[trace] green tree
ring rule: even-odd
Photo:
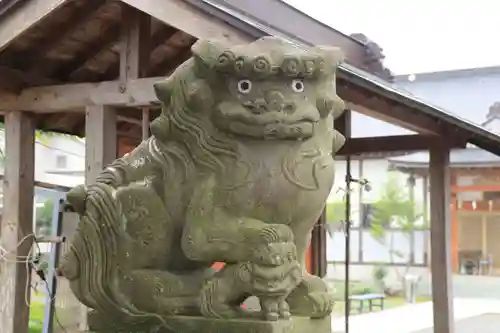
[[[392,262],[395,256],[404,259],[404,254],[394,248],[394,232],[390,232],[389,237],[387,237],[387,231],[389,227],[395,228],[401,231],[404,237],[408,240],[408,244],[411,244],[410,239],[415,230],[425,229],[428,225],[426,218],[422,213],[422,210],[409,192],[405,190],[405,185],[401,184],[395,173],[390,173],[387,181],[383,187],[378,200],[372,204],[373,209],[370,232],[375,239],[380,243],[388,247]],[[406,264],[405,275],[412,263],[409,259]]]
[[[327,223],[333,224],[337,224],[340,223],[345,220],[345,212],[346,206],[345,201],[331,201],[333,202],[328,202],[326,205],[326,215]]]

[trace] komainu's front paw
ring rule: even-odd
[[[294,242],[294,236],[292,231],[288,226],[280,224],[270,224],[258,232],[251,245],[252,257],[251,261],[256,264],[267,266],[280,266],[297,259],[297,254]]]
[[[293,315],[306,316],[312,318],[323,318],[331,314],[335,303],[333,293],[329,286],[323,280],[316,276],[310,275],[306,275],[298,286],[290,295],[287,299],[290,306],[290,310]]]
[[[85,201],[87,194],[87,188],[83,185],[78,185],[72,189],[67,193],[66,200],[76,213],[81,215],[84,213],[85,207]]]

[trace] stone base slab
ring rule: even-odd
[[[249,319],[240,319],[228,320],[198,317],[177,316],[165,318],[165,322],[170,326],[170,329],[161,328],[159,329],[152,329],[137,331],[132,329],[128,330],[119,329],[115,330],[98,331],[98,333],[171,333],[173,332],[178,333],[331,333],[331,317],[327,317],[322,319],[312,319],[304,317],[293,317],[288,320],[268,321]]]

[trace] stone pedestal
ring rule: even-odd
[[[226,320],[197,317],[178,316],[165,318],[166,323],[170,326],[170,330],[162,328],[158,330],[154,329],[141,331],[131,330],[126,333],[173,333],[171,332],[180,333],[331,333],[331,317],[327,317],[323,319],[311,319],[303,317],[294,317],[289,320],[281,320],[273,322],[248,319]],[[115,330],[111,329],[106,331],[99,330],[99,333],[124,333],[123,329]]]

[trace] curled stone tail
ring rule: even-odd
[[[154,314],[145,313],[139,310],[129,302],[120,290],[121,281],[125,278],[122,273],[125,262],[124,253],[126,253],[125,244],[120,244],[118,240],[123,239],[122,230],[120,226],[120,209],[118,203],[113,197],[113,189],[105,184],[98,184],[88,188],[85,211],[81,216],[79,225],[69,251],[63,260],[61,267],[62,274],[69,279],[74,293],[85,305],[99,312],[106,314],[110,322],[137,324],[155,319],[168,328],[161,317]]]

